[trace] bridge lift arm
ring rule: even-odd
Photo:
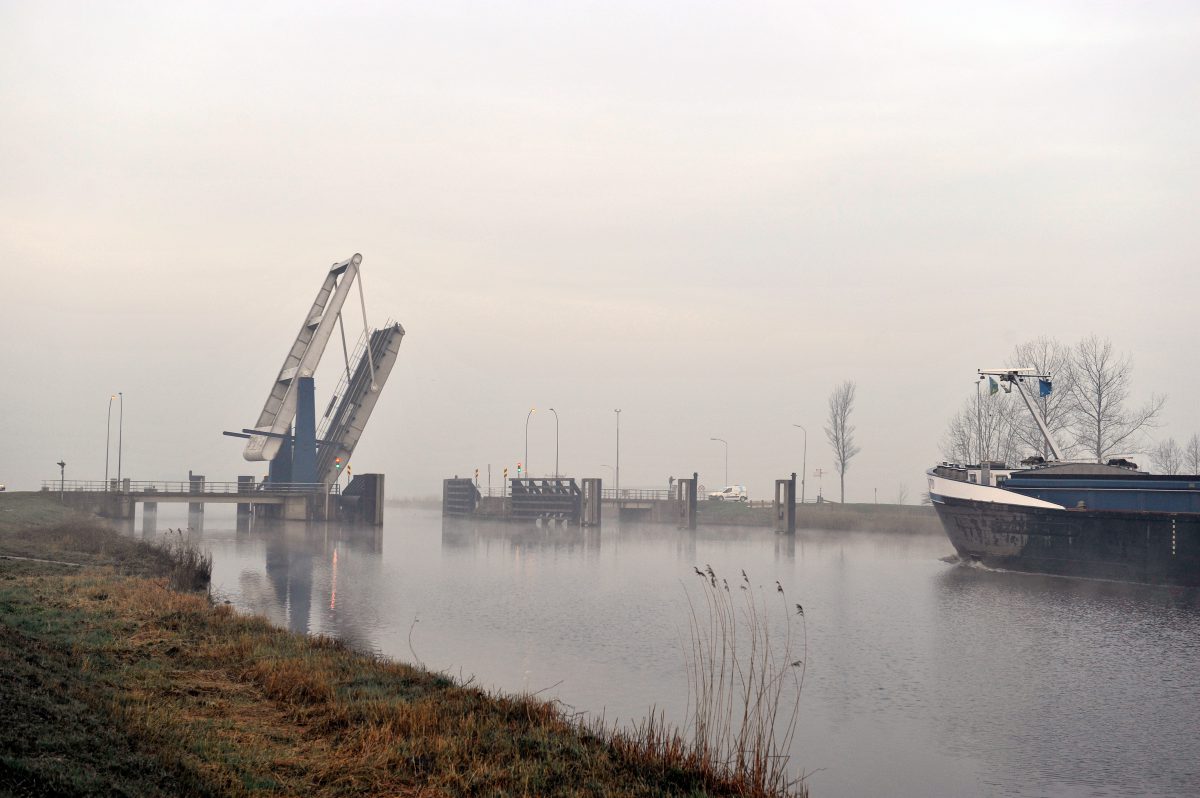
[[[243,453],[245,459],[251,461],[269,461],[276,457],[296,413],[296,385],[298,378],[312,376],[321,358],[355,278],[358,274],[362,256],[357,253],[350,258],[331,267],[272,387],[254,430],[264,434],[251,434]]]

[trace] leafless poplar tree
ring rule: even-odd
[[[1200,435],[1194,433],[1184,447],[1184,464],[1187,474],[1200,475]]]
[[[1072,400],[1075,380],[1070,347],[1046,336],[1042,336],[1014,347],[1011,366],[1037,369],[1037,373],[1052,375],[1054,388],[1048,396],[1041,396],[1036,382],[1027,382],[1025,389],[1040,411],[1051,434],[1065,458],[1070,457],[1073,443],[1070,433]],[[1030,415],[1026,412],[1016,414],[1015,435],[1026,450],[1036,452],[1049,461],[1052,456],[1050,448]]]
[[[942,457],[948,461],[960,463],[979,463],[993,460],[1014,464],[1021,454],[1019,437],[1016,433],[1018,410],[1027,414],[1023,404],[1018,408],[1012,395],[1001,393],[991,395],[985,386],[970,396],[950,422],[942,441]]]
[[[1129,355],[1120,355],[1114,351],[1111,341],[1093,335],[1080,341],[1072,350],[1073,383],[1070,393],[1071,432],[1075,443],[1097,462],[1104,462],[1108,456],[1126,451],[1136,451],[1143,440],[1144,431],[1153,426],[1165,403],[1165,397],[1155,395],[1142,407],[1133,410],[1127,407],[1131,384],[1132,360]]]
[[[1154,469],[1158,473],[1171,475],[1180,473],[1184,460],[1184,451],[1172,437],[1160,442],[1151,450],[1150,454]]]
[[[861,450],[854,442],[855,427],[849,424],[849,418],[853,408],[856,390],[855,381],[847,380],[833,390],[829,398],[829,412],[828,421],[824,429],[828,440],[833,450],[835,468],[839,474],[841,490],[841,502],[845,502],[844,483],[845,474],[851,460]]]

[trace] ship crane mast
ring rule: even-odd
[[[1048,446],[1055,460],[1062,460],[1062,456],[1058,447],[1046,424],[1044,417],[1025,389],[1024,382],[1025,378],[1049,380],[1050,374],[1038,374],[1035,369],[1027,368],[1004,368],[1000,369],[982,369],[977,371],[981,379],[986,376],[997,378],[1001,383],[1006,384],[1006,393],[1014,385],[1029,411]]]

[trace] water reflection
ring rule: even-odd
[[[1019,794],[1063,794],[1078,785],[1099,794],[1158,795],[1195,794],[1200,775],[1196,737],[1183,731],[1194,725],[1200,699],[1194,680],[1180,671],[1196,664],[1200,613],[1200,591],[1183,589],[1000,572],[958,565],[939,573],[934,608],[938,638],[931,663],[942,688],[936,696],[945,718],[941,739],[948,750],[963,756],[981,747],[993,752],[987,765],[994,779],[1011,779],[1014,771],[1028,774]],[[1072,752],[1071,758],[1046,758],[1046,751]],[[974,712],[955,711],[969,705]]]
[[[507,547],[515,556],[523,550],[542,549],[561,553],[569,556],[578,555],[588,559],[596,556],[600,552],[601,528],[557,525],[540,525],[482,522],[459,518],[442,518],[442,550],[451,553],[481,549],[486,552],[493,546]]]
[[[772,591],[775,579],[807,610],[809,666],[794,753],[798,766],[820,770],[810,781],[815,795],[890,795],[905,796],[1138,794],[1170,796],[1195,794],[1200,747],[1194,727],[1200,704],[1193,674],[1200,668],[1200,591],[995,573],[941,562],[952,549],[942,536],[803,531],[793,537],[762,529],[704,527],[692,532],[661,526],[606,522],[601,528],[541,527],[442,519],[437,512],[392,510],[385,529],[251,522],[209,514],[200,541],[214,553],[214,591],[243,609],[298,631],[334,635],[351,643],[508,691],[530,690],[612,719],[642,718],[652,704],[680,721],[688,702],[681,643],[687,627],[685,591],[694,585],[694,567],[709,564],[723,577],[744,570]],[[175,526],[163,506],[159,525]]]

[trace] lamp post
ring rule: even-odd
[[[525,429],[525,455],[524,466],[526,477],[530,474],[528,458],[528,436],[529,422],[532,415],[535,412],[536,408],[531,408],[527,414]]]
[[[554,408],[549,408],[550,412],[554,414],[556,422],[556,445],[555,468],[554,474],[556,479],[559,477],[559,420],[557,412]]]
[[[109,463],[111,432],[111,408],[113,400],[116,399],[116,395],[110,395],[107,411],[106,434],[106,449],[104,490],[107,492],[109,489]]]
[[[60,468],[60,502],[65,501],[65,462],[61,459],[57,464]]]
[[[796,424],[791,425],[802,430],[804,433],[804,443],[801,476],[801,485],[802,489],[801,502],[803,505],[804,501],[805,491],[806,457],[807,433],[805,428],[802,425]]]
[[[616,495],[619,499],[620,483],[620,473],[619,469],[620,463],[619,455],[620,451],[620,409],[615,409],[614,412],[616,415],[616,465],[614,470]]]
[[[118,491],[121,487],[123,441],[123,392],[118,392],[119,402],[119,433],[118,456]]]
[[[709,440],[722,442],[725,447],[725,486],[729,486],[728,473],[728,443],[723,439],[714,437]]]

